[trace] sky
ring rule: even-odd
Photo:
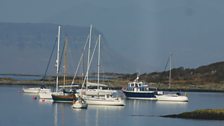
[[[116,65],[127,66],[117,72],[137,72],[141,73],[157,71],[163,71],[167,60],[170,54],[173,53],[173,67],[178,67],[182,66],[186,68],[195,68],[202,65],[206,65],[214,62],[223,61],[224,57],[224,16],[224,1],[222,0],[136,0],[62,0],[0,0],[0,22],[34,23],[51,23],[67,25],[82,26],[88,26],[91,24],[103,34],[111,49],[111,53],[114,53],[123,59],[122,62]]]

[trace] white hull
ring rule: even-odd
[[[155,101],[153,100],[158,100],[158,98],[147,98],[135,97],[129,97],[126,99],[137,100],[150,100]]]
[[[96,89],[78,89],[77,91],[80,95],[95,96],[100,96],[111,95],[117,91],[115,90],[110,90]]]
[[[86,98],[86,100],[87,104],[92,105],[99,105],[114,106],[124,106],[125,104],[123,99],[119,98],[111,98],[97,97],[90,98],[92,97],[88,98]]]
[[[40,88],[23,88],[23,92],[25,93],[29,93],[38,94],[40,90]]]
[[[73,102],[72,108],[75,109],[86,109],[88,106],[89,105],[85,103],[75,102],[74,104]]]
[[[165,101],[180,102],[188,102],[188,97],[183,95],[171,94],[166,94],[162,95],[158,95],[156,96],[158,101]]]
[[[41,89],[39,93],[39,98],[42,99],[52,99],[52,93],[50,89]]]

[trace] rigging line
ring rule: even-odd
[[[88,34],[86,41],[86,42],[83,49],[82,53],[80,57],[79,63],[78,64],[74,75],[73,78],[71,85],[73,85],[78,72],[79,68],[80,65],[82,60],[83,60],[84,53],[86,49],[87,44],[89,39],[89,35]]]
[[[60,59],[59,67],[59,71],[60,71],[62,62],[62,59],[64,54],[65,46],[65,41],[64,43],[62,53]]]
[[[168,58],[168,59],[165,66],[164,72],[165,72],[170,60],[170,58]]]
[[[55,49],[57,41],[57,38],[56,38],[53,48],[51,52],[50,58],[49,58],[47,66],[43,77],[43,80],[45,79],[47,72],[49,68],[50,63]],[[43,81],[41,82],[43,83]]]
[[[162,72],[160,81],[162,81],[164,75],[166,70],[169,63],[170,58],[168,56],[168,59],[165,66],[164,71]],[[160,85],[157,86],[160,87]]]
[[[173,55],[171,52],[169,57],[168,57],[166,65],[164,71],[165,72],[169,63],[171,60],[171,58]]]
[[[93,52],[88,66],[87,69],[87,70],[84,80],[82,84],[82,88],[83,87],[85,82],[87,78],[87,75],[89,74],[87,74],[90,68],[91,62],[92,64],[93,57],[95,53],[96,48],[98,44],[98,39],[97,39]],[[87,86],[88,81],[86,84],[86,88]]]

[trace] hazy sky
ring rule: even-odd
[[[173,66],[176,67],[182,66],[187,67],[195,67],[223,60],[224,56],[224,1],[222,0],[0,0],[0,22],[50,23],[89,26],[91,23],[96,28],[103,33],[113,51],[125,59],[127,64],[132,64],[129,68],[125,68],[122,72],[142,72],[161,71],[165,68],[166,61],[170,53],[173,53]]]

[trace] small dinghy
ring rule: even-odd
[[[77,95],[76,100],[73,101],[73,103],[72,108],[75,109],[87,109],[88,105],[84,99],[79,96],[78,97]]]

